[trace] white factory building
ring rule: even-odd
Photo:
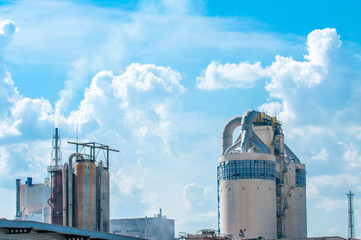
[[[155,214],[154,217],[133,218],[110,219],[110,233],[115,234],[120,234],[125,236],[136,237],[152,240],[175,240],[175,221],[166,217],[164,214],[163,216],[161,208],[159,214]]]
[[[51,186],[49,178],[45,178],[44,183],[38,183],[34,184],[32,178],[28,177],[24,184],[21,184],[21,179],[16,179],[16,212],[15,219],[20,220],[37,221],[39,222],[50,223],[50,207],[47,201],[51,193]]]
[[[223,146],[222,154],[219,158],[218,175],[219,229],[222,236],[232,235],[234,239],[253,239],[261,237],[268,239],[278,239],[282,238],[293,239],[307,239],[306,202],[306,186],[305,167],[284,142],[284,135],[280,123],[276,118],[257,111],[249,110],[242,116],[238,116],[232,119],[225,125],[223,133]],[[241,130],[239,136],[233,142],[233,133],[238,126]]]

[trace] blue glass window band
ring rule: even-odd
[[[230,160],[232,161],[223,162],[219,165],[217,169],[218,173],[218,180],[226,180],[247,179],[255,179],[276,180],[276,166],[275,162],[267,160]]]
[[[296,187],[306,187],[306,171],[304,169],[300,169],[296,168]]]

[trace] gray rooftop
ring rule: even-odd
[[[84,240],[89,239],[112,240],[129,240],[142,239],[140,238],[132,237],[88,230],[65,226],[31,221],[26,221],[12,220],[0,219],[0,239],[45,239],[49,238],[54,239],[75,239]]]

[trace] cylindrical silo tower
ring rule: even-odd
[[[306,215],[304,165],[297,161],[292,165],[290,159],[291,152],[284,143],[284,137],[281,125],[275,118],[260,112],[249,110],[242,116],[238,116],[230,120],[225,126],[223,133],[223,146],[222,154],[219,158],[218,174],[219,228],[221,235],[232,235],[234,239],[246,239],[262,237],[266,239],[289,238],[302,238],[307,236],[306,223]],[[233,132],[238,126],[242,129],[237,139],[233,142]],[[296,158],[292,152],[292,157]]]
[[[268,154],[249,152],[251,153],[238,153],[220,157],[219,174],[220,214],[220,226],[221,234],[233,235],[234,239],[241,239],[240,235],[244,234],[244,238],[257,238],[261,235],[267,239],[275,239],[277,235],[276,228],[276,221],[275,160],[274,156]]]
[[[74,226],[80,228],[85,229],[96,230],[96,168],[95,163],[89,159],[83,160],[77,160],[75,165],[74,184],[74,222]]]

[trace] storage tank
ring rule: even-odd
[[[74,226],[80,228],[85,229],[96,230],[96,167],[93,161],[87,159],[83,160],[77,160],[75,165],[74,184]]]
[[[54,224],[62,225],[63,223],[63,215],[62,190],[62,171],[58,170],[54,170],[50,173],[52,173],[51,180],[51,197],[49,203],[50,201],[51,211],[51,223]]]
[[[63,225],[66,226],[74,227],[105,232],[109,232],[110,224],[110,206],[109,169],[109,151],[119,152],[114,149],[109,149],[109,146],[93,142],[89,143],[79,143],[67,142],[76,145],[77,153],[70,154],[68,163],[64,164],[63,173]],[[96,158],[100,151],[104,151],[105,161],[97,160]],[[80,148],[84,153],[86,148],[90,154],[82,153],[78,152]]]

